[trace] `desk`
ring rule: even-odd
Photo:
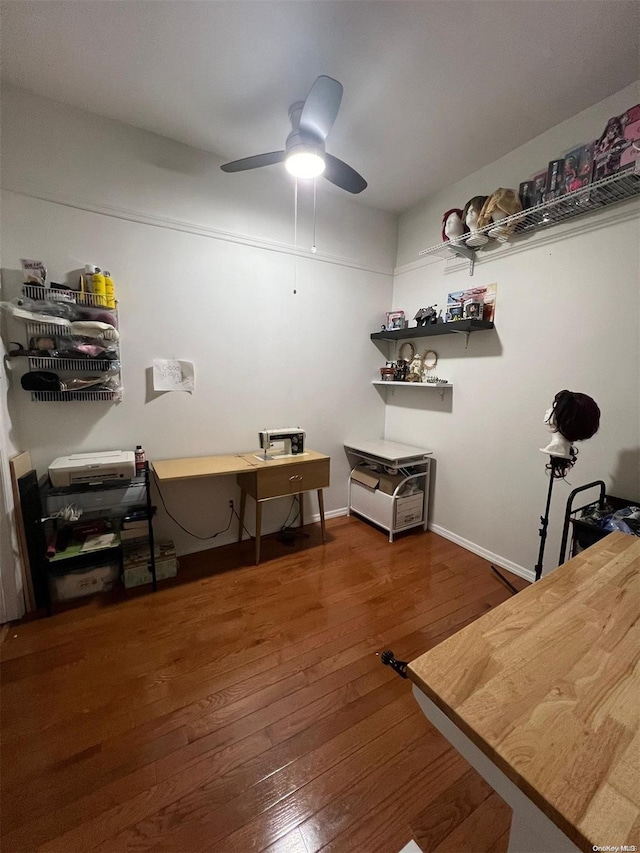
[[[637,779],[640,750],[640,538],[616,532],[610,535],[412,662],[406,672],[414,683],[414,695],[427,717],[512,807],[513,814],[509,853],[557,853],[629,845],[640,845],[640,787]]]
[[[325,540],[325,528],[323,488],[330,486],[330,458],[318,452],[310,450],[298,455],[265,460],[258,450],[254,453],[185,458],[154,461],[153,465],[158,481],[163,482],[215,476],[235,475],[241,490],[238,543],[242,540],[247,494],[254,498],[256,504],[255,563],[259,564],[262,514],[262,505],[264,501],[295,494],[299,502],[301,527],[304,523],[303,504],[303,492],[317,489],[323,545]]]
[[[237,473],[236,480],[241,489],[241,498],[239,532],[238,542],[241,542],[247,494],[255,499],[255,561],[258,565],[260,558],[260,548],[262,505],[266,500],[289,495],[296,495],[299,503],[300,523],[304,526],[303,501],[303,492],[317,489],[321,529],[322,542],[325,543],[325,527],[323,493],[322,489],[329,486],[330,476],[330,458],[320,453],[309,450],[302,454],[290,457],[269,460],[259,459],[253,454],[246,454],[241,458],[250,464],[252,471]]]

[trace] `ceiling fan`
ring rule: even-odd
[[[284,150],[251,156],[222,165],[221,169],[226,172],[237,172],[284,162],[288,171],[297,177],[312,178],[321,175],[335,185],[354,194],[361,193],[368,185],[362,176],[346,163],[325,152],[325,141],[337,117],[343,94],[343,87],[338,81],[322,74],[314,82],[305,101],[295,102],[288,108],[292,129],[287,137]]]

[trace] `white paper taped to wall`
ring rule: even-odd
[[[154,359],[153,364],[153,386],[155,391],[186,391],[192,394],[195,389],[195,377],[194,366],[192,362],[188,361],[173,359]]]

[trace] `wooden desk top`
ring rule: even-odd
[[[593,845],[640,845],[640,538],[615,532],[410,663],[407,675],[577,846],[590,851]]]
[[[239,474],[281,465],[297,464],[329,458],[323,454],[310,450],[298,455],[269,460],[258,459],[256,455],[261,455],[261,451],[257,450],[252,453],[171,459],[154,461],[152,465],[159,481],[165,481]]]

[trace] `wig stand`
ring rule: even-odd
[[[535,581],[540,580],[542,574],[544,553],[546,542],[550,508],[554,481],[557,479],[557,471],[565,467],[568,461],[565,458],[550,456],[549,459],[551,468],[549,474],[549,484],[544,515],[540,517],[541,526],[539,532],[540,540],[540,546],[538,556],[538,561],[535,567]],[[510,590],[514,593],[518,592],[517,588],[505,577],[501,573],[495,566],[491,565],[491,569]]]

